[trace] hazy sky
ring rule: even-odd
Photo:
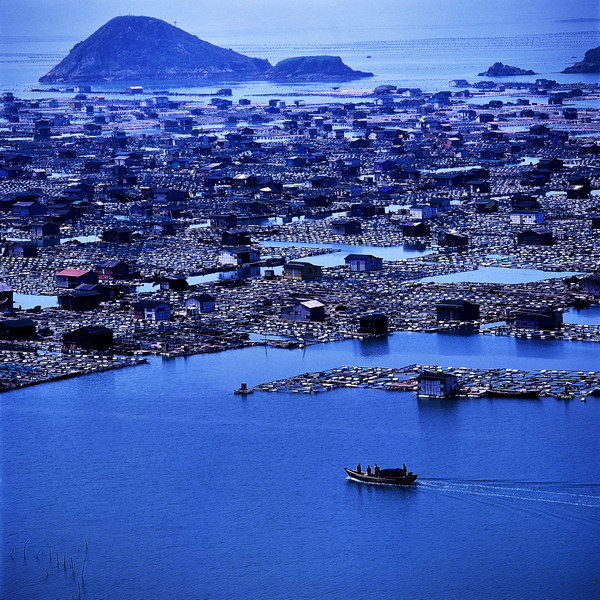
[[[573,22],[556,22],[561,20],[600,18],[600,2],[596,0],[0,0],[0,36],[32,35],[65,35],[83,39],[112,17],[125,14],[153,16],[171,22],[192,33],[209,40],[229,39],[240,33],[246,40],[251,32],[267,40],[285,35],[296,41],[334,41],[465,36],[470,37],[598,29],[599,21]]]

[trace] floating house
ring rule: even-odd
[[[467,248],[469,244],[469,238],[467,235],[458,233],[458,232],[451,231],[449,232],[441,232],[439,238],[439,242],[440,246],[454,248]]]
[[[301,280],[305,281],[320,278],[322,275],[322,267],[305,261],[290,261],[283,266],[283,278],[291,280]]]
[[[38,256],[38,244],[34,241],[18,241],[7,244],[4,251],[4,256],[11,257],[19,257],[30,258]]]
[[[56,274],[55,279],[56,286],[64,288],[74,288],[81,284],[87,283],[90,284],[94,284],[98,283],[99,278],[97,273],[91,270],[71,269],[65,269]]]
[[[246,246],[252,244],[251,236],[249,231],[245,229],[229,229],[231,230],[226,230],[221,233],[221,241],[224,246]]]
[[[522,246],[532,245],[535,246],[548,246],[554,244],[554,239],[552,231],[549,228],[543,227],[533,228],[517,233],[517,245]]]
[[[362,228],[360,221],[342,219],[331,221],[331,229],[333,234],[338,235],[344,235],[344,236],[361,234]]]
[[[65,294],[61,294],[58,298],[60,308],[64,310],[81,311],[95,310],[99,308],[102,298],[100,293],[94,290],[76,289],[71,292]]]
[[[58,224],[50,222],[46,222],[42,223],[33,223],[30,228],[30,232],[32,237],[37,239],[50,238],[58,238],[60,235],[60,227]]]
[[[156,277],[154,284],[158,284],[161,290],[168,291],[185,291],[190,288],[185,275],[174,275],[172,276],[166,276]]]
[[[306,301],[299,302],[293,305],[284,307],[281,311],[281,318],[289,321],[312,322],[321,322],[325,320],[325,305],[319,301],[315,300],[308,300]]]
[[[155,321],[169,320],[171,315],[170,306],[168,303],[160,301],[147,300],[143,300],[133,304],[133,314],[134,318]]]
[[[103,241],[111,243],[120,244],[127,244],[132,243],[133,239],[133,231],[125,227],[114,227],[106,230],[102,232],[100,236]]]
[[[480,319],[480,305],[463,300],[444,300],[436,305],[436,314],[438,322],[461,322],[474,321]]]
[[[246,246],[234,247],[224,248],[219,252],[218,260],[221,265],[240,265],[254,263],[260,261],[260,252],[258,249]]]
[[[515,329],[548,330],[556,330],[563,326],[563,315],[561,311],[548,308],[544,309],[539,309],[521,308],[510,312],[507,320],[511,323]]]
[[[359,325],[358,332],[366,334],[380,335],[387,334],[389,330],[388,327],[388,316],[380,313],[373,313],[359,317]]]
[[[185,302],[185,307],[189,315],[196,315],[200,313],[207,313],[215,311],[216,299],[214,296],[207,294],[199,294],[188,298]]]
[[[410,221],[402,224],[402,232],[403,236],[408,237],[425,237],[430,235],[431,229],[429,225],[423,222],[416,222]]]
[[[351,272],[365,272],[381,270],[383,265],[383,260],[380,258],[372,255],[364,254],[350,254],[345,257],[345,263]]]
[[[140,275],[137,267],[121,260],[107,260],[99,262],[95,265],[94,270],[97,273],[100,280],[126,280],[135,278]]]
[[[89,325],[69,332],[63,333],[62,340],[64,346],[70,348],[77,348],[87,350],[94,350],[99,351],[111,349],[113,346],[113,331],[102,325]]]
[[[522,209],[520,210],[513,210],[510,214],[510,221],[511,225],[536,225],[543,224],[545,220],[544,212],[541,210],[530,210]]]
[[[579,290],[585,293],[598,297],[600,296],[600,275],[595,274],[579,278],[577,283]]]
[[[409,216],[411,220],[416,221],[425,220],[433,218],[436,214],[436,209],[429,205],[423,204],[418,204],[410,207],[409,212]]]
[[[209,217],[211,227],[217,229],[229,229],[236,228],[238,224],[238,218],[236,214],[232,213],[228,214],[214,214]]]
[[[364,202],[360,203],[351,205],[350,214],[351,217],[360,218],[371,218],[385,213],[385,207],[381,206],[377,206],[369,202]]]
[[[418,385],[418,396],[434,398],[447,398],[455,396],[458,392],[459,386],[458,378],[452,374],[424,371],[418,375],[417,379]]]
[[[0,339],[7,340],[34,340],[37,336],[37,329],[35,321],[25,318],[18,319],[8,319],[0,321]]]

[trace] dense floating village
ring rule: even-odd
[[[564,312],[600,301],[600,146],[596,142],[600,128],[598,84],[567,85],[540,78],[535,83],[455,80],[437,94],[385,85],[357,92],[331,89],[302,100],[296,96],[235,98],[231,89],[223,88],[208,96],[147,90],[139,86],[104,92],[100,84],[33,89],[26,99],[9,92],[1,95],[0,146],[0,372],[3,391],[54,379],[138,364],[151,355],[171,357],[263,344],[287,347],[406,331],[434,332],[468,328],[475,333],[600,342],[600,326],[563,323]],[[531,283],[439,283],[422,279],[492,267],[546,271],[548,276]],[[398,372],[384,381],[386,389],[413,389],[418,375],[414,367],[405,367],[408,383],[398,384]],[[554,395],[587,381],[589,393],[600,383],[595,373],[570,378]],[[432,381],[455,393],[454,372],[438,377],[433,367],[422,367]],[[539,374],[523,377],[522,389],[548,387]],[[325,373],[317,387],[326,390],[333,375]],[[485,373],[469,373],[470,380],[485,381]],[[305,377],[297,385],[312,390]],[[519,391],[512,376],[508,388]]]

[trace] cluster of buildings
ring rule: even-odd
[[[360,101],[306,102],[298,100],[233,98],[229,89],[209,101],[185,94],[151,93],[111,94],[92,91],[91,86],[22,98],[4,92],[0,105],[0,335],[15,350],[22,341],[43,352],[71,350],[182,354],[248,345],[248,333],[263,333],[305,343],[384,333],[419,325],[428,330],[503,320],[514,330],[561,330],[567,308],[597,301],[600,296],[598,237],[600,233],[600,146],[596,141],[600,115],[590,101],[600,97],[598,85],[563,85],[541,79],[534,84],[464,89],[431,93],[382,85]],[[474,269],[488,265],[577,272],[579,277],[517,286],[495,282],[497,289],[465,284],[414,286],[420,278]],[[321,251],[331,253],[336,245],[357,246],[333,264],[310,258]],[[414,258],[382,259],[376,248],[405,247],[415,252]],[[37,294],[56,301],[35,302]]]

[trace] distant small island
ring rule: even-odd
[[[303,56],[285,59],[281,61],[274,67],[267,72],[266,78],[272,80],[317,81],[338,81],[366,77],[372,77],[373,73],[354,70],[342,62],[340,56]]]
[[[536,73],[532,70],[527,70],[517,67],[503,64],[502,62],[496,62],[484,72],[478,74],[478,76],[495,77],[520,76],[529,75],[535,75]]]
[[[570,67],[565,68],[562,73],[600,73],[600,46],[595,48],[591,49],[586,52],[582,61],[576,63]]]
[[[274,67],[265,59],[253,58],[231,50],[214,45],[159,19],[142,16],[120,16],[112,19],[83,41],[76,44],[65,58],[38,81],[42,83],[171,80],[262,80],[307,81],[338,81],[373,76],[373,74],[354,70],[343,63],[339,56],[305,56],[283,60]]]

